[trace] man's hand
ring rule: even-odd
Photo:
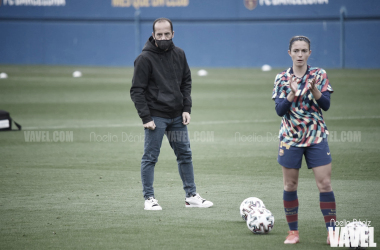
[[[182,114],[183,122],[181,122],[185,125],[188,125],[190,122],[191,118],[189,113],[187,112],[183,112]]]
[[[156,126],[154,122],[155,121],[150,121],[150,122],[143,124],[143,127],[151,130],[155,130]]]

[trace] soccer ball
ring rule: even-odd
[[[258,198],[254,197],[249,197],[242,202],[240,206],[240,214],[243,220],[246,221],[247,219],[248,214],[255,208],[265,208],[265,206],[262,200]]]
[[[268,209],[264,208],[254,208],[249,214],[246,222],[249,230],[253,233],[256,234],[264,234],[268,233],[273,229],[274,223],[274,217],[273,215]]]
[[[366,236],[365,238],[365,242],[362,243],[368,243],[369,229],[367,225],[359,221],[355,221],[350,223],[345,226],[347,230],[347,234],[349,239],[351,249],[352,248],[361,249],[361,240],[362,240],[360,235],[362,230],[364,230]],[[359,239],[354,238],[356,233],[356,236],[359,236]],[[353,244],[353,242],[355,242],[357,246],[352,246]],[[345,240],[345,237],[342,239]]]
[[[73,73],[73,77],[78,78],[78,77],[82,77],[82,72],[78,71],[74,71]]]

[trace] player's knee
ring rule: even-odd
[[[323,179],[317,182],[317,186],[320,192],[328,192],[332,191],[331,183],[330,179],[326,179],[328,178],[324,179]]]
[[[286,181],[284,185],[284,190],[287,191],[296,191],[298,186],[298,182],[296,181],[292,180],[290,181]]]

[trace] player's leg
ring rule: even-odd
[[[325,193],[332,192],[331,179],[331,170],[332,166],[330,162],[329,164],[312,168],[312,169],[314,173],[317,186],[320,192],[321,193]]]
[[[294,244],[299,242],[298,223],[298,207],[299,205],[297,193],[298,181],[299,173],[299,169],[287,168],[283,166],[282,168],[283,172],[283,180],[284,184],[283,199],[284,209],[286,218],[289,228],[288,236],[284,243],[287,244]]]
[[[154,190],[153,186],[154,178],[154,172],[155,164],[157,163],[163,138],[167,124],[167,119],[162,118],[158,117],[152,117],[156,125],[155,130],[144,129],[145,134],[144,147],[144,153],[141,162],[141,177],[143,190],[143,194],[146,201],[145,204],[145,210],[160,210],[162,209],[158,204],[154,197]]]
[[[299,170],[301,167],[302,160],[304,149],[297,147],[293,147],[280,142],[279,149],[278,158],[278,162],[282,165],[283,177],[284,188],[283,195],[283,199],[284,209],[289,228],[288,235],[284,243],[287,244],[295,244],[299,242],[298,221],[298,205],[299,207],[297,192],[298,184]]]
[[[336,214],[336,207],[335,196],[331,186],[331,163],[328,164],[323,166],[314,167],[313,170],[318,188],[320,192],[320,208],[324,218],[326,228],[328,231],[328,227],[332,227],[335,232]],[[327,244],[330,244],[329,234],[327,237]]]
[[[187,126],[182,123],[182,117],[178,117],[173,119],[172,123],[167,127],[166,133],[170,144],[177,158],[178,168],[179,174],[182,180],[186,196],[186,207],[209,207],[213,205],[213,203],[202,198],[196,192],[196,186],[194,180],[194,173],[192,159],[192,152],[190,146],[190,142],[188,133]]]
[[[315,176],[315,181],[320,193],[319,197],[320,201],[320,208],[324,218],[326,228],[328,231],[328,227],[332,227],[335,232],[336,212],[336,205],[334,193],[332,189],[331,182],[331,172],[332,166],[331,164],[332,160],[330,151],[328,146],[327,139],[325,139],[318,144],[315,144],[309,147],[305,153],[305,157],[308,165],[308,168],[312,168]],[[328,244],[330,239],[327,239]]]

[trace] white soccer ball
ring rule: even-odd
[[[266,64],[264,64],[261,69],[263,70],[261,71],[270,71],[272,69],[270,65]]]
[[[367,243],[367,247],[368,246],[369,236],[369,229],[367,225],[359,221],[355,221],[346,225],[345,227],[347,230],[347,234],[349,238],[350,246],[352,248],[360,249],[362,244],[363,243]],[[364,230],[365,237],[364,242],[362,242],[361,233]],[[359,237],[359,239],[356,239],[355,235]],[[343,240],[345,240],[345,237],[343,237]]]
[[[250,231],[255,234],[264,234],[268,233],[273,229],[274,225],[274,217],[272,213],[267,209],[265,208],[254,208],[249,214],[247,220],[247,226]]]
[[[73,77],[77,78],[78,77],[82,77],[82,73],[79,71],[74,71],[73,73]]]
[[[206,70],[202,69],[197,72],[198,76],[207,76],[208,74],[208,72]]]
[[[262,200],[256,197],[249,197],[242,202],[240,206],[240,214],[243,220],[246,221],[247,219],[248,214],[255,208],[265,208],[265,206]]]
[[[4,79],[8,78],[8,75],[6,73],[2,72],[1,74],[0,72],[0,79]]]

